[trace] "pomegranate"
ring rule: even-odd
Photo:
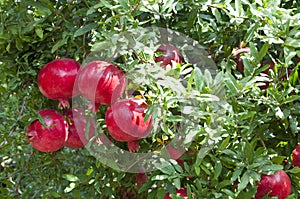
[[[243,74],[244,74],[244,70],[243,59],[239,56],[243,53],[250,53],[250,48],[246,47],[247,48],[241,48],[237,50],[236,50],[231,54],[234,56],[235,56],[234,62],[235,61],[237,65],[236,67],[239,72]]]
[[[84,68],[79,71],[78,78],[78,85],[80,93],[86,98],[90,100],[95,104],[96,108],[95,112],[98,108],[99,104],[110,104],[118,100],[118,99],[122,94],[125,88],[126,80],[122,70],[110,63],[102,61],[94,61],[88,63]]]
[[[287,70],[287,74],[281,75],[284,73],[282,69],[281,68],[278,70],[279,76],[281,81],[286,80],[291,73],[292,71],[289,67]],[[274,62],[270,61],[269,61],[264,64],[267,65],[267,64],[271,66],[264,71],[262,72],[267,75],[268,75],[270,70],[274,70],[274,64],[275,66]],[[260,86],[260,89],[264,90],[264,89],[268,88],[269,84],[269,82],[265,82],[265,85],[264,86]]]
[[[80,64],[72,59],[64,58],[62,59],[57,59],[50,62],[43,66],[43,68],[39,71],[37,80],[39,89],[42,94],[47,98],[55,100],[59,100],[58,108],[69,108],[70,106],[68,99],[73,97],[79,94],[79,91],[77,85],[75,85],[75,80],[78,72],[80,68]]]
[[[40,151],[45,152],[53,152],[58,150],[63,147],[66,140],[68,136],[68,126],[67,122],[63,116],[55,110],[46,109],[39,111],[40,116],[43,118],[44,122],[38,121],[40,120],[35,120],[27,127],[26,132],[26,138],[34,148]]]
[[[133,152],[134,151],[138,151],[139,145],[138,140],[147,136],[150,132],[152,128],[152,119],[150,116],[146,122],[144,121],[145,117],[145,112],[148,106],[142,99],[134,98],[124,99],[114,103],[111,107],[108,108],[105,118],[107,127],[110,134],[115,140],[122,142],[127,142],[129,151]]]
[[[176,190],[176,195],[179,196],[180,196],[185,199],[188,199],[187,193],[185,188],[182,187],[182,188]],[[169,193],[167,193],[164,198],[165,199],[173,199],[171,198]]]
[[[72,148],[81,148],[85,146],[88,142],[95,134],[95,123],[91,118],[89,121],[89,126],[88,139],[86,136],[86,124],[87,126],[86,120],[83,109],[72,108],[74,109],[68,109],[64,111],[64,114],[67,119],[69,126],[69,133],[68,138],[64,145],[67,147]]]
[[[166,146],[166,148],[167,150],[171,159],[177,160],[178,159],[185,153],[184,149],[180,149],[179,147],[176,149],[169,144]]]
[[[292,153],[292,165],[300,167],[300,144],[298,144],[294,149]]]
[[[259,183],[257,183],[258,188],[255,197],[255,199],[261,199],[265,196],[273,197],[276,196],[280,199],[285,199],[291,192],[291,187],[292,187],[290,179],[286,172],[282,170],[279,170],[279,171],[273,174],[269,175],[263,174]]]
[[[172,68],[176,67],[177,62],[178,63],[182,63],[184,59],[179,50],[174,46],[170,44],[163,44],[159,46],[159,47],[155,52],[155,53],[159,53],[163,55],[156,56],[154,57],[154,61],[157,62],[161,62],[161,66],[166,67],[166,66],[170,66]]]
[[[137,183],[138,187],[141,187],[144,183],[148,181],[148,177],[145,172],[145,168],[142,167],[139,171],[140,172],[136,175],[137,179]]]

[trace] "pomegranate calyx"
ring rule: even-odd
[[[31,131],[26,134],[26,138],[29,142],[30,141],[34,140],[37,135],[37,132],[34,130]]]
[[[68,100],[69,99],[59,99],[58,109],[63,110],[61,109],[66,109],[70,108],[70,104]]]
[[[138,140],[134,140],[136,141],[131,141],[127,142],[129,151],[132,152],[137,152],[139,149],[139,144]]]

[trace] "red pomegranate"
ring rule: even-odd
[[[27,127],[26,132],[26,138],[34,148],[40,151],[45,152],[53,152],[58,150],[62,148],[68,136],[68,125],[66,120],[61,114],[54,110],[47,109],[39,111],[40,116],[43,118],[44,122],[38,121],[40,120],[35,120]]]
[[[89,121],[89,126],[88,139],[86,136],[86,128],[87,124],[85,115],[83,109],[74,108],[72,109],[68,109],[64,111],[64,115],[66,116],[69,126],[69,133],[68,138],[64,145],[67,147],[72,148],[81,148],[85,146],[88,142],[95,134],[95,123],[91,118]]]
[[[129,151],[138,151],[139,145],[138,140],[147,136],[150,132],[152,128],[152,119],[150,116],[146,122],[144,121],[145,117],[145,112],[149,105],[145,103],[144,100],[136,98],[131,98],[129,99],[124,99],[116,102],[109,107],[106,113],[105,119],[108,130],[111,136],[116,140],[122,142],[128,142]]]
[[[75,84],[75,80],[79,69],[80,69],[80,64],[72,59],[64,58],[62,59],[57,59],[52,61],[48,63],[39,71],[37,80],[39,89],[42,94],[47,98],[55,100],[59,100],[58,108],[69,108],[68,98],[71,98],[79,94],[78,88]]]
[[[156,49],[155,53],[162,54],[155,57],[154,56],[154,61],[157,62],[161,62],[161,66],[165,67],[167,66],[171,66],[171,68],[173,68],[175,67],[177,63],[182,63],[184,59],[179,50],[174,46],[170,44],[161,44],[157,50]]]
[[[236,66],[237,70],[242,74],[244,74],[244,68],[243,59],[241,57],[242,54],[245,53],[250,53],[250,48],[246,47],[247,48],[241,48],[237,50],[235,50],[232,54],[234,57],[235,55],[234,61],[235,61],[237,65]]]
[[[145,168],[143,167],[139,170],[139,174],[138,172],[136,176],[137,180],[137,183],[138,187],[141,187],[144,183],[148,181],[148,177],[146,173],[145,172]]]
[[[292,165],[300,167],[300,144],[298,144],[294,149],[292,153]]]
[[[185,149],[183,147],[182,149],[178,147],[179,148],[175,148],[169,144],[166,146],[166,148],[167,150],[171,159],[177,160],[178,159],[185,153]]]
[[[176,190],[176,195],[179,196],[180,196],[185,199],[188,199],[187,193],[185,188],[182,187],[182,188]],[[169,193],[167,193],[164,198],[165,199],[173,199],[171,198]]]
[[[94,103],[96,103],[96,108],[100,104],[110,104],[118,100],[122,94],[125,88],[126,79],[123,71],[114,65],[110,63],[103,61],[92,61],[87,64],[84,68],[79,71],[78,80],[78,85],[80,93],[86,98],[90,100]]]
[[[269,175],[263,174],[259,183],[257,183],[258,188],[255,197],[255,199],[261,199],[266,196],[272,197],[276,196],[280,199],[285,199],[289,194],[290,196],[292,185],[289,177],[284,170],[279,170],[279,171],[273,174]]]

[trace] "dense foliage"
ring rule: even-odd
[[[297,0],[198,0],[151,0],[147,1],[133,0],[39,0],[20,0],[16,1],[0,0],[0,103],[0,198],[163,198],[167,192],[174,193],[177,188],[186,187],[187,195],[196,198],[253,198],[257,188],[256,183],[260,180],[261,174],[270,174],[282,169],[286,171],[292,182],[292,192],[289,198],[299,198],[300,190],[300,167],[292,165],[291,153],[300,140],[300,99],[299,95],[300,83],[298,74],[300,51],[300,6]],[[174,100],[174,90],[167,82],[159,83],[151,80],[158,71],[149,71],[149,81],[142,82],[139,89],[154,110],[155,116],[165,122],[161,126],[161,131],[140,142],[140,150],[158,150],[173,138],[178,124],[186,122],[190,125],[192,141],[181,161],[169,161],[166,166],[146,174],[149,180],[140,187],[137,183],[137,175],[115,170],[105,165],[84,149],[72,149],[65,147],[54,153],[45,153],[35,150],[26,140],[25,130],[31,121],[38,118],[38,111],[45,108],[57,109],[58,102],[46,98],[40,93],[37,83],[37,74],[45,64],[57,58],[68,57],[82,63],[91,52],[105,47],[98,44],[102,41],[108,41],[111,46],[117,33],[148,26],[168,28],[182,33],[199,42],[216,64],[220,72],[216,75],[185,65],[179,65],[173,76],[185,71],[184,77],[187,83],[187,90],[196,95],[191,102],[187,100],[182,103],[193,106],[187,121],[177,113],[182,111],[178,100]],[[234,50],[245,46],[251,48],[251,53],[242,55],[244,67],[243,74],[238,71],[232,55]],[[137,57],[141,60],[150,60],[148,56],[128,54],[127,62],[119,62],[120,68],[128,73],[141,64],[131,58]],[[107,106],[101,106],[97,114],[98,124],[107,136],[104,117]],[[274,69],[267,76],[260,73],[270,66],[265,64],[269,61],[275,62]],[[266,89],[259,88],[264,80],[270,82]],[[217,103],[208,103],[215,95],[221,100]],[[126,143],[115,143],[126,150]],[[287,78],[281,78],[279,74],[283,75],[291,70]]]

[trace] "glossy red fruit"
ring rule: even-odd
[[[26,138],[34,148],[40,151],[45,152],[53,152],[58,150],[62,148],[68,136],[68,125],[66,120],[61,114],[54,110],[47,109],[39,111],[40,116],[44,119],[44,126],[39,120],[35,120],[26,128]]]
[[[122,142],[128,142],[129,151],[138,151],[139,145],[138,140],[147,136],[150,132],[152,128],[152,120],[151,115],[146,122],[144,122],[145,116],[145,112],[149,105],[145,103],[144,100],[136,98],[131,98],[129,99],[125,99],[115,102],[112,106],[108,108],[105,118],[107,127],[110,134],[115,140]]]
[[[287,175],[285,171],[281,170],[271,175],[269,175],[263,174],[259,183],[257,183],[257,188],[258,186],[257,192],[255,196],[255,199],[261,199],[265,196],[273,197],[276,196],[280,199],[284,199],[288,196],[290,195],[292,186],[291,183],[289,176]]]
[[[178,159],[185,153],[185,151],[182,147],[182,149],[178,147],[179,148],[175,148],[169,144],[166,146],[166,148],[167,150],[171,159],[177,160]]]
[[[47,98],[55,100],[59,100],[59,108],[67,108],[70,106],[67,98],[71,98],[79,94],[78,88],[75,84],[75,80],[77,76],[78,72],[80,68],[80,64],[72,59],[64,58],[62,59],[57,59],[52,61],[48,63],[39,71],[37,80],[39,89],[42,94]]]
[[[122,94],[125,88],[126,79],[123,71],[114,65],[110,63],[102,61],[94,61],[87,64],[84,68],[79,71],[78,80],[78,85],[80,93],[86,98],[97,104],[111,104],[118,100]]]
[[[64,114],[68,122],[69,126],[69,133],[68,138],[64,145],[67,147],[72,148],[81,148],[85,146],[88,142],[95,134],[95,125],[96,127],[94,120],[90,119],[89,121],[88,128],[89,128],[88,137],[86,135],[86,130],[87,124],[85,115],[83,109],[74,108],[72,109],[68,109],[64,111]]]
[[[176,195],[179,196],[180,196],[185,199],[188,199],[187,193],[185,188],[181,187],[183,188],[181,188],[177,190],[176,191]],[[165,199],[173,199],[171,198],[169,193],[167,193],[164,198]]]
[[[157,62],[161,62],[161,66],[166,67],[166,66],[170,66],[172,68],[176,67],[177,62],[178,63],[182,63],[184,60],[182,55],[178,49],[174,46],[170,44],[161,44],[157,50],[156,49],[155,53],[159,53],[159,55],[154,57],[154,61]]]
[[[243,59],[241,57],[242,54],[245,53],[250,53],[250,48],[246,47],[247,48],[241,48],[237,50],[236,50],[231,54],[236,57],[234,59],[234,60],[236,63],[236,67],[239,72],[243,74],[244,74],[244,70]]]
[[[139,172],[136,177],[137,177],[137,183],[138,187],[141,187],[144,183],[148,181],[148,177],[146,173],[145,174],[145,170],[146,169],[142,168],[139,170]]]
[[[293,166],[297,166],[300,167],[300,144],[298,144],[294,149],[292,153],[292,164]]]

